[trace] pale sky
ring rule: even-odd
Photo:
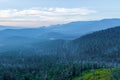
[[[18,26],[27,27],[37,27],[51,25],[57,24],[61,24],[70,22],[75,21],[93,20],[108,18],[120,18],[120,0],[0,0],[0,25]]]

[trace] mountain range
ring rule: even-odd
[[[4,28],[4,30],[1,30],[0,33],[0,40],[2,37],[2,39],[6,38],[10,37],[8,38],[17,37],[22,37],[20,38],[24,37],[28,38],[41,39],[47,39],[51,40],[60,39],[73,39],[78,38],[83,35],[91,33],[95,31],[98,31],[104,29],[110,28],[115,26],[119,26],[120,24],[120,19],[102,19],[104,20],[88,21],[80,21],[68,23],[69,24],[54,25],[46,27],[34,28],[27,29],[29,28],[23,29],[13,29],[13,27],[4,27],[5,26],[0,27],[0,29],[3,29]]]
[[[22,46],[22,47],[25,46],[30,47],[31,44],[42,42],[51,42],[49,41],[53,40],[52,42],[53,44],[55,40],[73,40],[78,38],[84,35],[95,32],[96,31],[102,30],[116,26],[119,26],[120,24],[120,19],[102,19],[104,20],[92,21],[82,21],[72,22],[67,24],[55,25],[46,27],[34,28],[18,29],[14,29],[11,27],[5,27],[4,30],[0,30],[0,47],[1,51],[4,50],[8,50],[17,46],[19,47]],[[1,27],[1,28],[2,29],[4,26]]]
[[[9,29],[1,30],[0,33],[0,67],[1,65],[0,72],[1,72],[0,79],[7,80],[82,80],[87,79],[96,80],[100,79],[109,80],[119,80],[120,78],[119,70],[120,66],[120,30],[119,19],[107,19],[99,21],[78,22],[74,22],[66,24],[61,25],[57,25],[49,27],[44,27],[32,29]],[[87,70],[90,73],[86,73]],[[95,28],[90,28],[93,27]],[[100,74],[97,73],[99,72]],[[89,77],[87,76],[90,75]],[[110,77],[113,76],[112,78]]]

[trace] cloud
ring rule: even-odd
[[[23,27],[23,25],[26,26],[31,26],[31,22],[34,22],[32,26],[39,26],[48,25],[62,23],[67,22],[80,20],[84,20],[84,18],[82,17],[87,16],[91,14],[96,13],[96,11],[94,10],[92,10],[84,8],[40,8],[42,9],[36,8],[37,9],[33,8],[33,9],[29,9],[21,10],[14,9],[0,10],[0,24],[5,23],[14,24],[12,23],[17,24],[14,26],[20,26],[20,23]],[[41,23],[43,22],[46,24]]]

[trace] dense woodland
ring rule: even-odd
[[[28,44],[23,45],[25,46],[16,46],[6,51],[1,51],[0,54],[0,80],[73,80],[73,78],[78,76],[82,75],[83,72],[89,70],[93,69],[92,70],[100,68],[120,68],[120,63],[119,65],[120,59],[120,27],[114,27],[116,28],[112,28],[95,32],[85,35],[77,39],[73,40],[49,40],[32,43],[28,45]],[[32,47],[27,47],[30,46]]]

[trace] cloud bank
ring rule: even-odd
[[[88,18],[84,18],[84,17],[94,13],[96,13],[96,11],[94,10],[92,10],[84,8],[39,8],[41,9],[37,8],[33,8],[31,9],[27,9],[23,10],[13,9],[0,10],[0,24],[6,25],[19,26],[26,26],[31,27],[40,26],[44,26],[63,23],[74,21],[82,20],[86,20]]]

